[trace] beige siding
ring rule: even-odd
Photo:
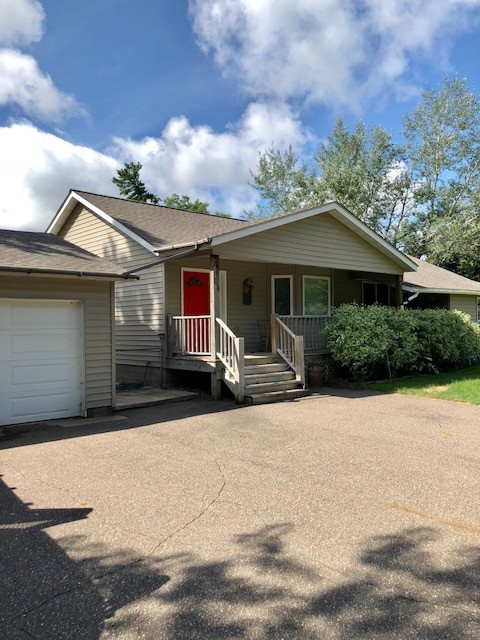
[[[164,332],[164,265],[159,265],[139,272],[140,280],[116,283],[116,348],[122,350],[148,350],[160,346],[158,334]],[[59,234],[69,241],[93,253],[118,264],[127,270],[155,262],[158,258],[136,242],[120,233],[81,205],[77,206]]]
[[[293,223],[215,247],[215,251],[222,257],[231,259],[276,262],[360,271],[396,274],[401,274],[402,270],[399,266],[340,222],[328,214],[324,214]]]
[[[102,407],[111,407],[113,402],[112,351],[111,328],[111,289],[110,282],[67,278],[50,278],[31,276],[0,276],[0,297],[11,298],[81,300],[84,304],[86,406],[87,410]]]
[[[476,309],[476,303],[477,297],[474,295],[450,295],[450,308],[453,310],[458,310],[470,316],[473,321],[477,322]]]
[[[354,302],[361,304],[362,302],[362,282],[358,279],[352,278],[349,271],[339,270],[334,270],[334,296],[333,302],[334,306],[338,306],[342,304],[346,304]]]

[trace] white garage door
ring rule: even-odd
[[[79,301],[0,300],[0,425],[13,424],[32,421],[80,415],[82,403],[83,338],[82,307]]]

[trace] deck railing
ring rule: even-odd
[[[282,315],[278,318],[296,335],[302,335],[304,339],[304,349],[305,353],[319,353],[327,349],[324,333],[324,328],[329,319],[329,316],[284,316]]]
[[[218,328],[217,347],[217,358],[221,361],[225,368],[225,375],[224,380],[234,393],[237,402],[243,402],[245,390],[244,367],[244,338],[237,337],[227,324],[217,317],[216,322]]]
[[[169,335],[170,341],[169,350],[172,355],[210,355],[211,351],[210,346],[210,315],[201,315],[199,316],[169,316]]]
[[[295,334],[285,323],[280,317],[274,314],[271,321],[271,327],[272,349],[273,353],[278,353],[294,371],[297,379],[303,385],[305,385],[304,341],[303,336]]]

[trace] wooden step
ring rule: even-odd
[[[245,403],[248,405],[255,405],[293,400],[307,396],[311,393],[308,389],[298,388],[282,391],[278,391],[254,394],[245,396]]]
[[[252,375],[256,374],[269,373],[290,371],[290,369],[285,362],[281,362],[277,363],[264,364],[252,365],[247,365],[244,370],[246,375]]]
[[[267,364],[280,363],[284,362],[280,356],[273,354],[264,354],[266,355],[258,354],[246,354],[244,357],[245,366]]]
[[[246,385],[260,383],[277,382],[287,380],[291,380],[295,379],[295,375],[293,371],[289,370],[279,371],[253,374],[245,373],[245,381]]]
[[[245,386],[245,394],[250,395],[260,393],[264,393],[274,391],[281,391],[293,389],[298,388],[299,383],[296,379],[290,380],[261,383],[249,384]]]

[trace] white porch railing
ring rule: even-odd
[[[202,315],[200,316],[169,316],[169,325],[170,353],[177,355],[210,355],[211,351],[210,346],[210,315]]]
[[[329,319],[329,316],[278,316],[283,323],[296,335],[301,335],[304,339],[304,349],[305,353],[317,353],[321,352],[327,348],[324,332],[324,328]]]
[[[305,385],[304,341],[302,335],[296,335],[285,323],[280,317],[272,314],[271,329],[272,349],[273,353],[278,353],[294,371],[296,375],[296,379],[303,385]]]
[[[216,323],[218,328],[217,345],[217,358],[221,361],[225,368],[225,372],[224,381],[231,389],[235,396],[237,402],[244,402],[245,386],[244,367],[245,363],[244,352],[244,338],[237,337],[231,329],[220,318],[216,318]]]

